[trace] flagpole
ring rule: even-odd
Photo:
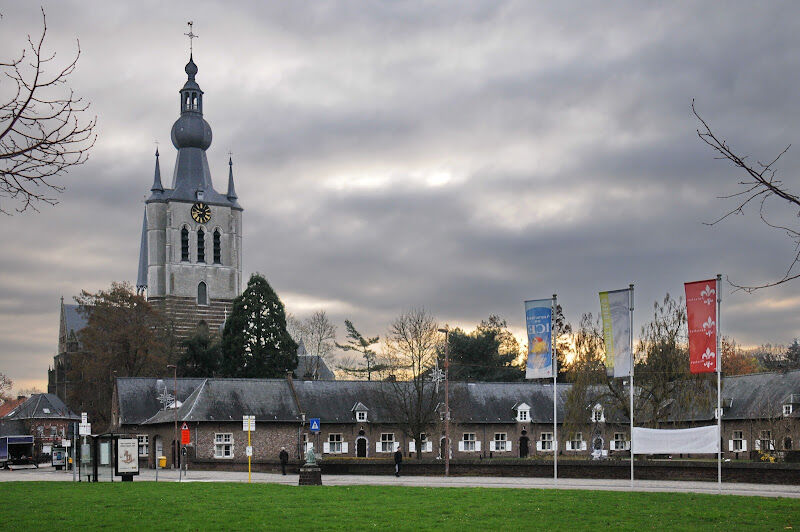
[[[555,341],[553,324],[556,322],[557,295],[553,294],[551,309],[551,339],[550,343],[553,378],[553,440],[554,464],[554,484],[557,484],[558,476],[557,453],[558,455],[557,422],[557,377],[558,369],[556,352],[554,346]]]
[[[630,482],[632,488],[634,483],[634,464],[633,441],[634,417],[634,370],[635,360],[633,352],[633,322],[634,300],[634,284],[629,284],[629,301],[630,323],[629,337],[630,361]]]
[[[722,358],[720,350],[721,338],[721,330],[720,326],[721,318],[721,294],[720,290],[721,280],[721,274],[717,274],[716,279],[717,308],[716,317],[717,321],[716,332],[716,354],[717,376],[717,407],[718,429],[717,446],[718,444],[718,490],[721,494],[722,486],[721,470],[722,458],[722,446],[721,442],[722,434],[721,430],[722,428],[721,388],[721,366]]]

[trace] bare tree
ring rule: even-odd
[[[8,198],[19,213],[30,207],[35,211],[38,201],[53,205],[57,203],[54,194],[62,192],[64,188],[51,180],[65,173],[69,168],[86,162],[89,150],[94,144],[97,136],[93,133],[97,118],[83,119],[90,104],[76,96],[67,83],[69,77],[74,71],[81,53],[79,41],[74,57],[64,66],[56,67],[51,73],[45,72],[57,55],[43,50],[47,29],[46,17],[42,8],[42,34],[37,40],[28,35],[28,44],[17,58],[0,62],[0,72],[9,83],[3,92],[8,95],[8,100],[0,100],[0,198]],[[0,212],[10,214],[6,206],[0,205]]]
[[[732,194],[721,196],[721,198],[735,200],[735,206],[713,221],[706,224],[713,226],[733,215],[744,213],[744,209],[751,205],[757,208],[761,221],[771,228],[781,231],[794,243],[794,256],[782,277],[776,281],[755,285],[742,285],[730,282],[736,289],[749,292],[786,283],[800,277],[797,267],[800,262],[800,229],[795,222],[779,221],[781,208],[789,208],[796,215],[800,208],[800,197],[788,190],[782,181],[778,178],[776,165],[782,156],[789,150],[791,144],[766,164],[755,160],[753,164],[746,155],[737,154],[727,142],[712,131],[709,125],[698,113],[693,100],[692,111],[703,127],[697,129],[697,136],[715,151],[718,159],[726,160],[742,171],[744,176],[738,183],[740,190]]]
[[[330,321],[324,309],[316,312],[309,317],[299,322],[292,316],[293,323],[286,329],[292,328],[294,332],[302,341],[307,353],[313,357],[310,363],[307,367],[307,371],[311,373],[311,378],[317,378],[323,362],[327,363],[332,361],[336,335],[336,326]]]
[[[382,401],[401,431],[410,439],[414,439],[418,458],[422,450],[422,434],[429,434],[438,416],[437,407],[442,400],[437,384],[430,378],[430,371],[435,365],[438,345],[441,340],[437,332],[437,322],[424,308],[408,310],[394,320],[386,337],[386,356],[395,377],[383,388]]]
[[[0,373],[0,405],[11,398],[9,393],[13,386],[13,382],[8,376],[3,373]]]

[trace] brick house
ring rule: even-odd
[[[160,453],[168,457],[168,464],[173,464],[172,442],[175,438],[175,417],[179,424],[186,422],[192,432],[189,460],[217,467],[246,462],[247,433],[242,430],[242,415],[256,415],[256,429],[251,435],[255,461],[275,461],[282,446],[298,459],[309,445],[324,457],[389,457],[398,447],[408,456],[416,451],[416,443],[404,431],[386,404],[387,382],[274,379],[178,379],[178,402],[172,403],[173,381],[148,378],[117,378],[112,413],[115,431],[139,435],[141,459],[152,466]],[[553,385],[533,382],[501,383],[471,383],[451,382],[451,458],[552,457],[554,445],[553,424]],[[723,453],[726,458],[756,458],[757,448],[779,452],[795,449],[800,432],[800,371],[727,377],[723,381]],[[627,415],[600,401],[588,405],[585,423],[566,432],[562,425],[570,384],[557,385],[558,451],[560,456],[609,458],[628,457],[631,443]],[[442,416],[437,416],[425,435],[421,451],[423,458],[438,459],[447,453]],[[700,410],[689,418],[671,419],[664,429],[714,424],[714,406]],[[321,430],[317,433],[309,432],[309,419],[320,418]]]
[[[73,432],[72,425],[80,421],[80,417],[70,410],[58,396],[48,393],[35,394],[14,408],[0,419],[0,434],[17,434],[34,435],[35,452],[41,455],[43,448],[59,445],[63,439],[68,439]]]

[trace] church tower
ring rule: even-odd
[[[202,329],[218,331],[231,309],[233,299],[241,293],[241,258],[242,208],[238,202],[234,187],[232,159],[228,160],[229,170],[227,192],[224,196],[214,189],[206,153],[212,141],[212,130],[203,117],[203,92],[195,79],[198,69],[191,56],[185,68],[188,79],[180,91],[180,115],[171,130],[171,140],[178,152],[170,189],[162,185],[158,150],[156,150],[155,173],[150,195],[146,202],[142,229],[137,291],[142,294],[172,322],[178,338],[186,338]]]

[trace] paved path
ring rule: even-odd
[[[552,479],[505,477],[458,477],[406,476],[398,478],[393,476],[351,475],[323,475],[323,484],[332,486],[353,485],[391,485],[437,487],[473,487],[600,490],[615,491],[718,493],[717,484],[713,482],[637,480],[632,488],[629,480],[595,479],[560,479],[555,487]],[[722,483],[722,494],[800,498],[800,486],[733,483]],[[0,481],[72,481],[72,472],[56,471],[50,467],[12,471],[0,471]],[[182,482],[247,482],[247,472],[189,471]],[[252,473],[252,482],[298,485],[298,476],[267,473]],[[159,481],[178,482],[177,472],[172,470],[160,470]],[[136,481],[155,481],[155,470],[143,470]]]

